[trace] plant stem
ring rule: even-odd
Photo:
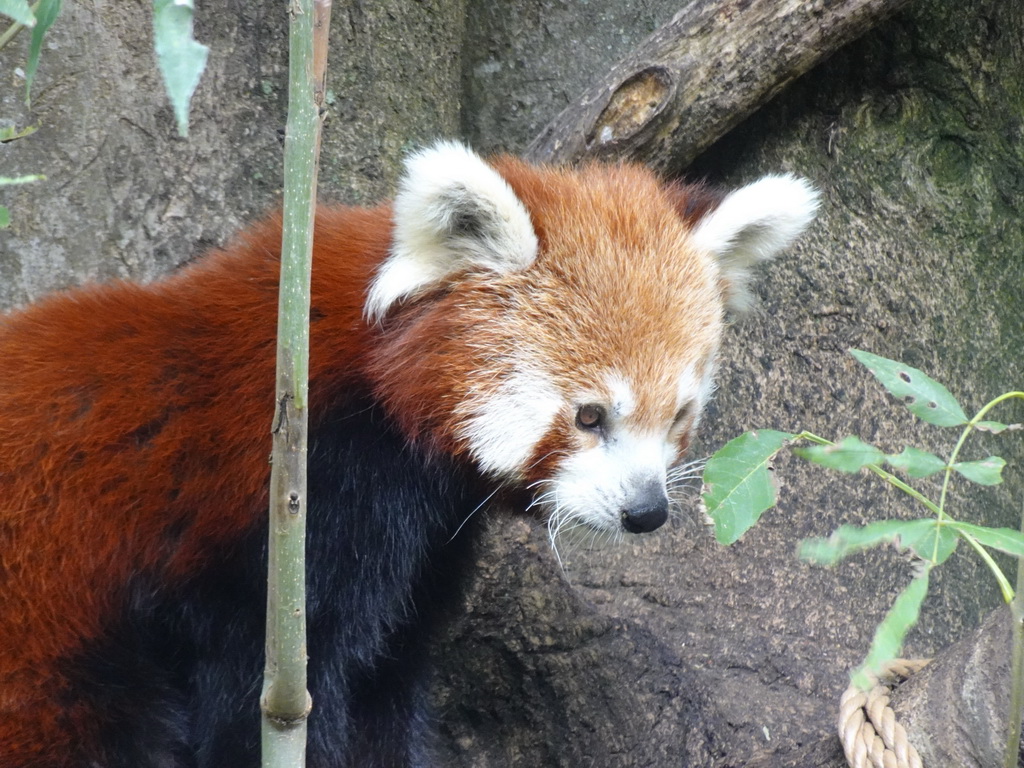
[[[990,569],[995,577],[1002,594],[1005,603],[1009,603],[1015,598],[1016,594],[1010,585],[1006,577],[996,562],[980,542],[973,536],[963,530],[957,530],[957,534],[971,545],[982,560]],[[954,522],[946,515],[947,522]]]
[[[1018,764],[1018,760],[1022,723],[1024,716],[1024,558],[1018,558],[1015,596],[1010,605],[1011,615],[1012,654],[1011,692],[1007,738],[1004,755],[1004,768],[1015,768]],[[1024,534],[1024,503],[1022,503],[1021,530]]]
[[[285,182],[278,326],[276,408],[274,419],[268,550],[268,591],[265,681],[260,702],[262,713],[262,764],[264,768],[301,768],[305,765],[306,725],[311,706],[306,674],[305,577],[305,533],[309,313],[312,248],[325,74],[330,0],[290,0],[289,96],[284,165]]]
[[[876,464],[866,464],[865,468],[918,501],[937,516],[936,525],[942,525],[948,522],[954,522],[944,510],[911,486]],[[1012,599],[1014,593],[1008,581],[995,561],[978,541],[962,530],[958,530],[957,534],[971,545],[983,561],[991,570],[1007,602]],[[801,432],[794,438],[807,440],[822,445],[835,445],[835,443],[808,432]],[[987,405],[971,423],[976,423],[992,405],[1008,397],[1019,393],[1009,393]],[[938,559],[938,535],[930,562],[936,563]],[[962,443],[967,431],[966,429],[956,450]],[[950,462],[955,461],[956,451]]]
[[[939,513],[939,507],[914,488],[876,464],[869,464],[864,467],[890,484],[896,487],[921,503],[934,513]],[[806,439],[819,445],[834,446],[836,443],[806,431],[795,435],[793,439]]]
[[[953,465],[956,461],[960,451],[970,433],[991,409],[1002,402],[1014,398],[1024,398],[1024,392],[1012,391],[1000,395],[983,406],[979,412],[966,424],[948,459],[940,494],[938,517],[941,522],[944,516],[945,502],[953,470]],[[936,556],[938,545],[936,541]]]

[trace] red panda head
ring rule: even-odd
[[[547,510],[552,529],[614,533],[652,531],[666,521],[668,472],[684,454],[711,391],[726,310],[744,307],[748,269],[790,244],[809,225],[817,206],[817,194],[806,181],[790,176],[770,176],[723,197],[701,188],[665,185],[639,166],[592,166],[577,170],[532,167],[507,157],[489,165],[463,146],[444,142],[410,157],[395,203],[392,249],[370,285],[364,309],[369,321],[380,324],[381,338],[371,370],[381,396],[410,439],[467,459],[492,480],[530,488],[538,505]]]

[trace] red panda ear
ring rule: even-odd
[[[537,254],[538,242],[528,211],[501,175],[465,146],[454,142],[441,142],[408,157],[393,207],[394,229],[390,254],[381,265],[370,286],[364,310],[367,319],[379,321],[396,302],[437,286],[456,273],[468,270],[484,270],[503,273],[521,270],[531,265]]]
[[[723,191],[716,187],[701,182],[693,183],[685,183],[676,181],[667,185],[666,190],[673,206],[680,217],[691,228],[712,210],[720,205],[725,195]]]
[[[787,247],[804,231],[813,219],[819,205],[819,193],[809,182],[801,178],[788,174],[767,176],[724,196],[716,206],[707,210],[693,225],[692,236],[694,245],[715,255],[719,262],[726,288],[728,308],[734,311],[741,311],[749,305],[748,283],[750,267],[759,262],[770,259]]]

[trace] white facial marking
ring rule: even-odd
[[[536,446],[545,435],[563,402],[545,374],[534,370],[520,370],[498,387],[496,391],[472,399],[466,409],[471,415],[465,423],[462,433],[478,466],[484,473],[501,477],[515,477],[520,475]]]
[[[623,419],[632,414],[636,406],[636,400],[629,382],[617,372],[611,372],[606,377],[606,385],[611,396],[610,414],[617,419]]]
[[[794,241],[813,219],[819,205],[819,193],[808,181],[790,174],[766,176],[727,195],[719,205],[698,222],[693,231],[694,244],[699,248],[743,266],[770,258]]]
[[[694,430],[699,423],[705,406],[713,394],[716,388],[715,375],[717,367],[714,362],[710,362],[705,366],[705,371],[700,383],[698,394],[698,402],[699,406],[695,412],[694,425]]]
[[[679,458],[679,441],[683,427],[691,430],[713,388],[714,363],[708,359],[699,375],[697,364],[688,364],[679,372],[676,384],[676,408],[692,407],[693,417],[682,421],[678,429],[636,432],[626,423],[627,417],[635,412],[637,404],[633,388],[625,378],[612,371],[605,379],[610,417],[606,432],[598,444],[576,452],[565,458],[537,501],[549,511],[549,528],[553,539],[567,534],[589,540],[596,536],[618,537],[623,530],[623,512],[634,508],[640,496],[655,483],[667,491],[668,470]],[[580,402],[590,402],[588,393],[582,393],[575,399]]]
[[[695,366],[691,364],[686,366],[680,374],[677,384],[676,397],[676,406],[677,410],[689,403],[699,399],[700,389],[700,385],[697,379]]]
[[[555,535],[579,526],[615,534],[622,530],[622,512],[634,504],[637,493],[652,481],[665,485],[668,464],[674,459],[675,450],[667,447],[664,435],[658,434],[635,435],[626,430],[618,430],[615,435],[599,445],[573,454],[564,461],[550,483],[545,501],[550,510],[552,530]]]

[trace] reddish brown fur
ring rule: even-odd
[[[266,505],[270,416],[273,406],[279,223],[274,219],[251,230],[243,240],[150,287],[121,282],[55,296],[0,319],[0,381],[6,406],[0,424],[0,594],[0,740],[8,758],[20,765],[35,751],[68,755],[69,746],[53,742],[66,729],[55,693],[65,685],[56,668],[60,659],[100,632],[118,607],[130,575],[150,569],[178,579],[253,524]],[[319,212],[314,260],[311,400],[318,411],[354,387],[370,334],[360,318],[368,276],[386,252],[390,233],[388,209],[334,209]]]
[[[67,718],[88,717],[65,712],[58,702],[67,682],[60,674],[60,661],[103,631],[120,606],[131,574],[150,570],[178,580],[254,524],[266,506],[270,417],[272,412],[280,223],[272,219],[252,229],[234,244],[152,286],[118,283],[64,293],[0,318],[0,386],[4,399],[0,444],[0,740],[14,764],[30,765],[34,756],[69,754]],[[314,257],[310,372],[312,417],[358,389],[373,389],[409,436],[434,449],[462,455],[467,449],[460,432],[473,387],[486,391],[508,373],[496,354],[539,354],[556,383],[570,393],[581,382],[601,382],[605,366],[613,363],[630,381],[643,382],[635,417],[640,428],[666,427],[677,407],[672,397],[681,364],[699,365],[717,341],[721,308],[714,266],[685,246],[687,228],[674,211],[687,209],[685,190],[667,191],[646,172],[631,168],[588,168],[578,174],[533,169],[511,159],[496,164],[531,212],[542,246],[536,267],[523,274],[467,276],[457,292],[437,291],[388,316],[381,328],[369,328],[361,318],[367,283],[388,250],[391,227],[389,208],[322,210],[318,215]],[[573,447],[553,433],[545,451]],[[550,471],[550,456],[524,475]]]
[[[532,354],[569,398],[582,386],[603,391],[603,377],[612,367],[637,385],[638,402],[631,426],[640,430],[667,429],[676,411],[675,392],[682,367],[692,364],[700,374],[717,344],[722,322],[722,298],[717,268],[709,255],[696,252],[686,244],[691,220],[680,220],[679,210],[709,210],[714,200],[704,188],[694,188],[694,206],[687,203],[687,187],[661,185],[648,171],[633,166],[594,166],[578,171],[536,168],[508,158],[495,164],[530,212],[541,246],[536,265],[521,274],[468,276],[459,291],[434,300],[403,329],[400,340],[383,348],[376,357],[375,370],[392,410],[407,419],[409,430],[430,424],[444,449],[457,454],[467,449],[460,435],[474,391],[493,389],[511,374],[510,359]],[[544,456],[522,478],[533,479],[549,474],[553,457],[587,439],[572,428],[575,410],[568,406],[544,444]],[[467,350],[463,341],[473,337],[473,347]]]

